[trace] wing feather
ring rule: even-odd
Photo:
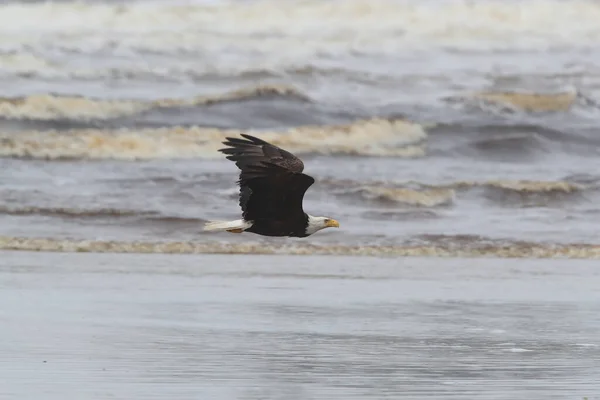
[[[223,143],[229,147],[218,150],[227,155],[226,158],[236,163],[240,171],[239,183],[240,187],[240,205],[245,219],[250,220],[276,218],[302,217],[304,213],[302,205],[304,195],[306,191],[314,182],[314,178],[303,173],[304,165],[300,159],[291,153],[256,137],[246,134],[242,134],[244,139],[227,137]]]
[[[267,142],[263,140],[247,134],[241,134],[245,139],[227,137],[223,143],[229,147],[218,150],[227,155],[227,159],[235,162],[238,167],[243,171],[245,166],[267,162],[286,168],[291,172],[301,173],[304,169],[304,164],[300,159],[291,153]]]

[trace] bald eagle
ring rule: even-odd
[[[223,143],[229,147],[218,150],[227,155],[226,158],[234,162],[240,170],[238,184],[240,189],[239,196],[239,204],[242,210],[242,219],[227,222],[213,221],[205,224],[204,231],[225,231],[235,233],[250,232],[265,236],[290,237],[307,237],[322,229],[329,227],[339,227],[339,223],[332,218],[312,216],[304,212],[302,203],[305,192],[315,182],[314,178],[303,173],[304,165],[302,161],[291,153],[265,141],[247,134],[242,134],[244,139],[227,137]]]

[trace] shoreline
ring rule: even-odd
[[[538,259],[600,259],[600,244],[550,244],[526,242],[505,243],[474,242],[463,245],[452,244],[448,245],[358,245],[298,243],[290,244],[250,242],[240,242],[236,243],[176,241],[170,242],[147,241],[73,240],[65,239],[33,238],[0,236],[0,251],[30,252],[79,253],[142,254],[202,254],[225,255],[282,255],[291,256],[314,255],[326,256],[397,257],[467,258]]]

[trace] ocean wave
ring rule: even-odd
[[[464,95],[452,96],[444,99],[448,102],[465,106],[477,108],[497,114],[513,113],[518,112],[540,113],[557,112],[566,112],[571,110],[578,102],[582,97],[577,90],[572,90],[556,93],[540,93],[519,91],[511,92],[492,91],[469,93]]]
[[[260,85],[211,96],[199,96],[189,99],[171,99],[167,98],[151,101],[127,100],[109,100],[95,99],[78,96],[62,96],[51,94],[42,94],[11,98],[0,98],[0,116],[9,119],[48,120],[60,120],[65,119],[82,121],[111,119],[136,114],[154,109],[190,106],[203,106],[221,103],[241,101],[256,98],[272,96],[284,97],[300,101],[310,101],[309,97],[292,86],[280,85]]]
[[[97,63],[85,68],[67,59],[78,57],[102,57],[96,54],[82,55],[69,53],[62,55],[65,61],[58,62],[53,60],[58,56],[31,54],[24,50],[20,53],[0,54],[0,78],[20,77],[29,79],[34,78],[52,81],[63,80],[84,82],[97,80],[152,82],[184,82],[205,81],[217,78],[248,78],[254,80],[262,78],[285,77],[290,75],[307,76],[336,76],[343,75],[357,79],[364,78],[365,71],[347,66],[334,66],[318,63],[314,60],[297,58],[293,60],[275,58],[248,59],[243,62],[233,63],[224,60],[220,61],[218,57],[206,57],[200,62],[196,59],[187,60],[172,54],[155,59],[150,65],[144,56],[125,61],[116,57],[109,62]]]
[[[41,215],[48,216],[88,218],[121,217],[148,215],[153,215],[154,213],[135,210],[131,210],[111,208],[85,209],[81,208],[61,207],[24,206],[13,206],[0,204],[0,214],[25,216],[23,215]]]
[[[567,204],[573,205],[577,200],[581,199],[584,192],[596,188],[590,185],[585,185],[562,181],[491,181],[479,186],[485,190],[483,194],[487,201],[503,206],[532,207],[549,207],[556,206],[561,207]]]
[[[471,181],[463,181],[452,184],[453,188],[465,188],[482,187],[498,189],[524,194],[531,193],[576,193],[592,187],[591,185],[587,185],[565,181],[544,181],[522,180],[494,180],[490,181],[481,182]]]
[[[189,128],[179,127],[155,129],[142,129],[98,130],[94,129],[62,131],[32,131],[7,134],[0,132],[0,156],[42,159],[110,159],[133,160],[176,158],[217,158],[223,156],[217,152],[226,136],[237,136],[241,133],[252,134],[297,153],[334,154],[400,157],[422,157],[425,153],[423,142],[428,138],[425,130],[418,124],[403,120],[370,119],[357,121],[346,125],[316,126],[305,126],[279,131],[245,131],[195,127]]]
[[[600,244],[557,244],[492,240],[469,236],[441,236],[420,239],[425,244],[386,245],[303,244],[299,243],[283,244],[251,242],[237,243],[209,242],[162,242],[140,241],[127,242],[121,241],[78,240],[0,236],[0,250],[66,252],[117,253],[199,254],[266,254],[311,255],[375,256],[386,257],[476,257],[594,259],[600,258]]]
[[[432,208],[454,204],[463,196],[473,194],[477,197],[485,197],[487,201],[492,201],[504,206],[550,205],[557,202],[572,200],[586,191],[599,189],[596,183],[587,184],[564,181],[506,180],[474,181],[460,181],[436,185],[413,182],[406,183],[398,182],[365,182],[327,178],[322,178],[319,183],[333,187],[337,196],[354,196],[358,193],[364,200],[414,207]]]
[[[461,157],[485,161],[516,162],[528,162],[553,159],[557,155],[566,155],[593,159],[599,155],[600,138],[597,134],[596,122],[571,115],[560,114],[554,115],[520,115],[515,118],[505,118],[499,119],[473,115],[463,114],[462,119],[449,123],[440,123],[428,130],[431,136],[430,156]]]
[[[484,91],[446,97],[442,99],[451,105],[473,110],[477,110],[500,116],[517,115],[539,116],[544,117],[551,115],[568,113],[594,119],[600,114],[600,102],[590,95],[583,93],[579,88],[569,88],[571,89],[558,92],[539,92],[519,90],[511,91]]]
[[[335,188],[352,188],[352,190],[366,186],[372,188],[409,189],[414,191],[425,190],[466,190],[474,188],[495,188],[522,193],[564,192],[565,193],[577,192],[588,189],[598,187],[598,179],[591,177],[587,177],[585,182],[571,182],[566,180],[556,181],[516,180],[503,179],[482,181],[470,180],[464,180],[452,182],[445,184],[430,184],[421,182],[379,181],[375,180],[367,183],[348,179],[322,178],[320,183],[329,185]]]
[[[437,219],[442,216],[436,211],[425,209],[414,208],[412,209],[398,209],[370,210],[361,213],[361,217],[370,220],[393,221],[401,221],[405,222],[411,220],[417,220],[421,221],[424,220]]]
[[[557,0],[508,2],[498,0],[482,2],[463,1],[414,3],[382,0],[365,0],[281,2],[277,0],[207,4],[155,3],[137,2],[110,4],[93,2],[9,3],[0,5],[0,47],[6,50],[28,48],[76,50],[87,52],[115,49],[127,55],[127,50],[142,50],[167,53],[194,52],[223,59],[223,48],[238,49],[249,58],[258,58],[255,54],[278,54],[283,61],[318,54],[339,54],[350,50],[367,54],[393,53],[431,46],[473,49],[509,48],[528,49],[544,47],[597,45],[600,35],[600,5],[594,0],[577,0],[566,2]]]
[[[358,193],[364,199],[372,201],[417,207],[434,207],[453,204],[455,198],[455,191],[451,189],[441,188],[437,188],[416,190],[408,188],[403,188],[379,186],[359,186],[358,188],[341,192],[345,195]]]
[[[205,222],[205,219],[192,216],[178,215],[172,215],[177,210],[171,210],[163,212],[151,210],[101,207],[100,208],[75,206],[71,207],[26,205],[18,204],[0,204],[0,215],[53,217],[65,220],[80,219],[94,219],[109,222],[119,223],[124,217],[133,224],[142,224],[146,223],[159,224],[155,226],[182,226],[187,225],[198,226]]]

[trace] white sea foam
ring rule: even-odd
[[[277,55],[283,60],[313,56],[320,53],[337,55],[355,51],[371,54],[386,54],[413,49],[440,46],[469,49],[510,48],[531,49],[543,47],[596,45],[600,38],[600,3],[592,0],[559,1],[555,0],[526,0],[518,2],[499,0],[484,1],[408,2],[388,0],[350,0],[338,1],[316,0],[296,1],[265,0],[261,1],[207,4],[147,3],[109,4],[73,2],[57,3],[5,4],[0,6],[0,49],[40,48],[68,49],[88,52],[107,51],[125,54],[141,49],[170,53],[183,50],[227,58],[234,65],[237,56],[231,56],[237,51],[245,57],[261,59],[263,54]]]
[[[183,242],[169,241],[163,242],[141,241],[110,241],[0,236],[0,250],[67,252],[120,253],[212,254],[278,254],[311,255],[321,254],[326,255],[406,257],[410,256],[425,257],[488,257],[511,258],[549,258],[572,259],[600,259],[600,245],[587,245],[569,244],[558,246],[550,246],[542,244],[498,245],[448,246],[432,244],[426,245],[393,245],[395,246],[327,244],[316,245],[308,243],[268,243],[252,241],[236,243],[218,242]],[[501,351],[518,353],[534,351],[517,347],[512,347]]]
[[[188,88],[194,85],[215,84],[214,76],[253,79],[296,79],[297,75],[316,77],[318,82],[311,81],[301,88],[319,101],[349,101],[359,95],[361,104],[384,105],[390,101],[427,102],[451,86],[479,92],[491,74],[553,74],[573,71],[573,67],[596,62],[592,51],[600,41],[600,3],[593,0],[526,0],[520,1],[488,0],[426,0],[417,2],[398,0],[279,0],[191,2],[142,0],[123,4],[99,2],[63,2],[13,3],[0,5],[0,80],[9,82],[4,91],[17,95],[29,94],[41,85],[21,85],[19,80],[43,82],[44,90],[66,94],[62,81],[79,81],[70,87],[72,94],[92,89],[96,95],[103,90],[80,82],[105,82],[142,81],[147,86],[175,82]],[[369,90],[338,89],[340,79],[369,82]],[[507,57],[504,50],[520,52]],[[551,55],[539,55],[552,50]]]
[[[294,152],[303,153],[335,154],[402,157],[410,158],[424,156],[427,133],[420,125],[409,121],[395,120],[369,119],[354,122],[346,125],[328,126],[306,126],[279,131],[267,131],[257,132],[195,127],[189,128],[178,127],[155,129],[134,129],[106,130],[96,129],[61,131],[38,131],[20,132],[16,134],[4,134],[0,132],[0,156],[11,157],[27,157],[47,159],[123,159],[128,160],[172,158],[214,158],[223,156],[216,151],[222,147],[222,141],[228,136],[237,136],[241,133],[251,133]]]
[[[0,117],[11,119],[31,119],[44,120],[63,119],[86,120],[114,118],[134,114],[152,109],[186,106],[199,106],[255,98],[263,96],[279,96],[292,98],[303,101],[310,101],[310,98],[292,86],[278,85],[257,85],[210,96],[197,96],[186,99],[163,98],[152,101],[143,101],[127,99],[111,100],[94,99],[78,96],[59,96],[48,94],[42,94],[13,98],[0,98]]]

